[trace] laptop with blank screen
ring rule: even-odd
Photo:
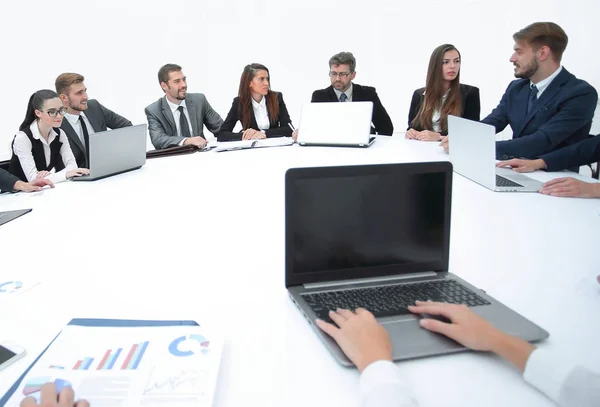
[[[501,330],[529,341],[540,340],[549,336],[547,332],[487,294],[449,271],[451,201],[453,171],[450,162],[433,162],[288,169],[285,179],[285,283],[290,297],[316,333],[337,360],[344,365],[352,365],[335,342],[315,325],[316,317],[330,322],[328,310],[363,307],[371,311],[390,334],[393,345],[393,359],[398,360],[464,351],[462,346],[447,338],[420,328],[419,318],[406,309],[417,300],[429,300],[465,304]]]

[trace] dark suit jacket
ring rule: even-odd
[[[559,171],[573,167],[577,168],[580,166],[589,164],[600,161],[600,135],[596,136],[590,136],[588,139],[541,156],[540,158],[543,159],[546,164],[546,171]]]
[[[461,117],[471,120],[478,121],[480,120],[480,99],[479,88],[464,84],[460,84],[461,100],[462,110]],[[411,123],[417,115],[424,100],[424,96],[425,88],[421,88],[416,90],[413,94],[409,112],[408,126],[407,130],[411,128]],[[418,131],[426,130],[421,126],[417,126],[413,128]],[[447,130],[440,133],[443,137],[448,134]]]
[[[291,137],[292,131],[288,125],[291,121],[281,93],[278,93],[279,117],[275,120],[270,119],[270,128],[264,131],[267,137]],[[238,121],[241,121],[241,111],[239,111],[239,97],[234,97],[231,108],[220,130],[217,134],[218,141],[233,141],[242,139],[242,132],[233,133],[232,131]],[[251,127],[252,129],[259,130],[255,117],[253,112],[252,116]]]
[[[9,191],[8,192],[12,191],[15,183],[20,180],[17,177],[5,170],[0,168],[0,191],[5,192]]]
[[[102,105],[95,99],[89,99],[87,103],[87,108],[84,112],[93,128],[94,132],[106,131],[108,129],[115,129],[129,126],[133,126],[131,122],[125,118],[108,109]],[[69,141],[70,146],[79,168],[89,168],[88,159],[85,148],[79,137],[69,122],[65,117],[62,122],[61,127],[66,134]]]
[[[550,84],[536,102],[532,111],[526,113],[528,104],[530,89],[530,79],[519,79],[511,82],[497,107],[481,122],[493,125],[496,129],[496,133],[501,131],[509,124],[513,131],[513,139],[496,142],[496,153],[497,159],[502,160],[518,157],[533,159],[545,154],[587,139],[598,98],[596,90],[586,82],[578,79],[564,68]]]
[[[386,110],[382,104],[378,96],[375,87],[363,86],[353,83],[352,100],[355,101],[369,101],[373,102],[372,124],[376,127],[371,129],[371,134],[388,135],[393,135],[393,124]],[[336,94],[332,86],[330,86],[324,89],[313,91],[311,103],[320,102],[339,102]]]

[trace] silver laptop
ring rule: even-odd
[[[298,131],[298,144],[302,146],[325,146],[368,147],[377,139],[370,133],[373,107],[373,102],[353,102],[349,103],[333,102],[325,102],[323,103],[306,103],[302,108]]]
[[[449,162],[435,162],[316,168],[295,168],[287,171],[285,182],[285,282],[290,297],[312,328],[337,360],[344,365],[352,365],[337,345],[315,325],[315,318],[329,321],[328,310],[362,307],[372,311],[390,334],[393,344],[393,359],[398,360],[464,351],[461,345],[445,337],[419,328],[419,317],[409,313],[406,307],[418,300],[430,300],[465,304],[501,330],[529,341],[541,340],[549,336],[547,332],[476,287],[448,272],[452,183],[453,168]]]
[[[20,209],[22,210],[18,210],[4,211],[0,212],[0,225],[6,224],[7,223],[32,211],[32,209]]]
[[[137,125],[95,133],[89,136],[89,175],[73,178],[74,181],[91,181],[111,176],[139,168],[145,164],[146,160],[146,145],[147,133],[146,135],[147,124]]]
[[[457,173],[491,190],[501,192],[536,192],[540,190],[543,184],[541,182],[507,168],[497,168],[495,164],[496,150],[495,127],[490,125],[450,115],[448,117],[449,151],[450,159]]]

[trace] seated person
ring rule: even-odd
[[[21,191],[26,192],[32,192],[41,190],[44,186],[49,186],[54,189],[54,184],[50,180],[46,179],[36,179],[29,183],[21,181],[15,176],[4,169],[0,168],[0,192],[17,192]]]
[[[65,133],[60,127],[66,111],[57,93],[51,90],[41,90],[36,92],[30,97],[25,118],[13,140],[12,147],[13,152],[8,170],[23,182],[31,182],[37,179],[47,179],[53,183],[59,183],[73,177],[89,174],[89,170],[85,168],[78,168]]]
[[[569,73],[561,64],[561,59],[569,38],[561,27],[552,22],[538,22],[530,25],[514,34],[514,52],[510,60],[515,66],[514,75],[518,79],[510,83],[497,107],[482,122],[494,126],[497,132],[502,132],[509,124],[513,132],[512,140],[496,141],[496,158],[500,160],[515,158],[536,158],[542,155],[577,143],[588,137],[594,112],[598,98],[596,90],[586,82]],[[442,140],[442,144],[447,151],[447,140]]]
[[[476,121],[480,121],[480,100],[478,88],[460,83],[461,54],[452,44],[445,44],[436,48],[431,55],[427,74],[426,87],[417,89],[413,95],[409,112],[408,129],[405,138],[426,141],[440,141],[442,137],[448,135],[448,128],[447,121],[448,115],[453,115]]]
[[[373,102],[372,125],[371,134],[386,135],[392,136],[393,132],[393,124],[387,112],[379,98],[374,87],[364,86],[359,85],[352,82],[356,75],[356,60],[352,53],[348,52],[340,52],[329,59],[329,74],[331,85],[324,89],[313,91],[311,103],[320,102],[336,102],[369,101]]]
[[[231,108],[217,136],[218,141],[227,141],[257,139],[264,139],[268,137],[293,137],[292,129],[289,125],[291,120],[281,93],[272,91],[270,87],[270,77],[269,70],[263,65],[254,63],[246,66],[241,75],[238,94],[233,100]],[[242,124],[242,132],[232,132],[238,121]]]
[[[464,305],[418,301],[415,306],[409,306],[409,310],[416,314],[440,315],[449,319],[451,324],[428,318],[421,319],[420,324],[422,328],[444,335],[472,350],[492,352],[506,359],[516,366],[523,374],[524,379],[559,405],[565,407],[577,406],[582,407],[598,406],[600,401],[600,375],[579,366],[574,366],[560,360],[548,349],[539,349],[524,340],[501,332]],[[335,340],[345,354],[357,367],[361,374],[359,389],[361,400],[361,406],[370,407],[400,406],[409,407],[417,405],[412,394],[402,381],[395,366],[392,362],[392,347],[389,335],[370,312],[359,308],[354,312],[347,310],[330,311],[329,315],[337,326],[318,319],[316,324]]]

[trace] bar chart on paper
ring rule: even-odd
[[[136,370],[141,362],[148,346],[149,346],[149,341],[145,341],[137,344],[133,344],[125,353],[123,348],[111,349],[106,350],[100,358],[91,357],[87,356],[77,361],[72,368],[72,370],[114,370],[118,369],[123,370]],[[54,366],[49,366],[52,368],[61,368]]]

